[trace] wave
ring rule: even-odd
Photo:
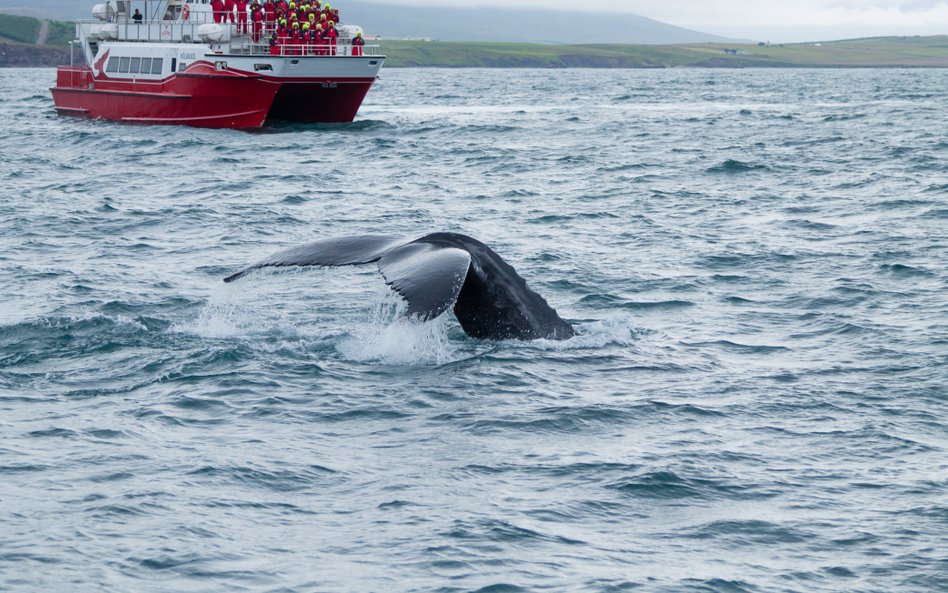
[[[762,164],[756,164],[733,159],[728,159],[705,170],[709,173],[723,173],[732,174],[756,171],[761,171],[770,170],[769,166]]]
[[[742,500],[765,499],[775,496],[776,492],[763,486],[741,483],[737,480],[681,475],[669,470],[643,472],[614,482],[607,487],[626,495],[637,498],[674,500],[683,499],[722,500]]]

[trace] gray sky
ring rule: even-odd
[[[374,0],[391,4],[430,4],[446,6],[502,6],[512,8],[574,9],[582,13],[591,11],[631,12],[680,26],[726,36],[777,41],[800,41],[882,35],[917,35],[948,34],[948,0],[679,0],[660,2],[653,0]]]

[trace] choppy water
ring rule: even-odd
[[[53,70],[5,70],[0,78],[0,589],[14,591],[205,592],[476,591],[931,592],[948,590],[948,71],[595,71],[387,70],[353,125],[273,128],[257,133],[120,125],[55,117],[48,92]],[[275,250],[316,238],[368,232],[418,236],[436,230],[464,231],[492,245],[582,334],[566,343],[477,342],[464,336],[453,317],[420,326],[398,321],[399,302],[372,267],[259,274],[225,287],[220,278]]]

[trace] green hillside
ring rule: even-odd
[[[69,62],[68,43],[75,37],[75,28],[73,24],[47,20],[46,42],[40,46],[36,44],[44,22],[35,18],[0,14],[0,67],[23,67],[54,66]]]
[[[19,16],[0,14],[0,40],[5,40],[24,43],[34,43],[40,30],[41,22],[37,19]]]
[[[636,45],[602,44],[567,45],[487,42],[440,42],[383,40],[379,43],[387,56],[386,67],[445,67],[560,68],[581,67],[602,68],[743,67],[948,67],[948,36],[887,37],[816,43],[772,45],[744,45],[713,43],[667,45]],[[74,24],[48,20],[48,35],[45,46],[34,46],[43,22],[34,18],[0,14],[0,43],[5,47],[0,59],[0,66],[50,65],[68,60],[68,42],[74,38]]]
[[[49,36],[47,42],[48,45],[59,46],[68,46],[68,42],[75,39],[76,28],[74,24],[55,21],[49,21]]]
[[[388,57],[386,67],[538,67],[563,68],[571,67],[626,68],[685,67],[948,67],[948,36],[874,38],[832,42],[765,46],[709,43],[674,45],[542,45],[538,44],[395,41],[384,40],[379,43]]]

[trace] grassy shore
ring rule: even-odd
[[[387,56],[386,67],[442,67],[559,68],[582,67],[605,68],[737,67],[948,67],[948,36],[888,37],[816,43],[771,45],[699,44],[667,45],[620,45],[616,44],[556,45],[517,43],[439,42],[382,40],[380,44]],[[34,45],[42,22],[32,18],[0,14],[0,66],[48,66],[68,60],[67,43],[74,37],[73,24],[49,21],[49,37],[43,46]]]
[[[670,45],[550,45],[507,43],[398,41],[383,40],[379,44],[388,57],[386,67],[526,67],[557,68],[580,67],[615,68],[726,67],[948,67],[948,36],[872,38],[818,43],[769,45],[705,44]]]

